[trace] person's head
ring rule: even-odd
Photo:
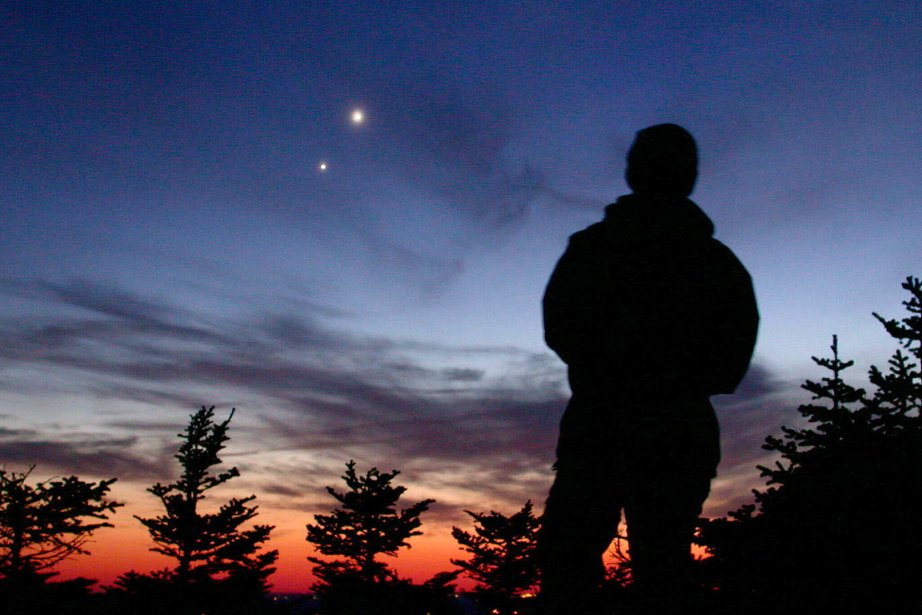
[[[688,131],[677,125],[668,123],[651,126],[639,131],[628,153],[625,179],[632,190],[638,194],[651,194],[672,197],[686,197],[692,192],[697,176],[697,166],[698,162],[697,149],[694,139]]]

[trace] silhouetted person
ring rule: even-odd
[[[567,363],[572,396],[561,422],[554,482],[547,501],[538,549],[542,571],[542,602],[549,613],[565,613],[590,604],[603,577],[602,557],[615,535],[622,508],[627,522],[632,571],[638,592],[653,596],[679,596],[686,588],[692,534],[720,458],[718,424],[708,396],[733,392],[747,370],[754,346],[759,317],[749,274],[732,252],[712,236],[715,227],[705,213],[688,198],[697,177],[697,150],[693,137],[679,125],[663,124],[640,130],[627,156],[626,181],[633,191],[606,208],[604,220],[573,235],[548,284],[543,300],[546,343]]]

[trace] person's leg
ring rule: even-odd
[[[572,401],[561,427],[555,480],[547,500],[538,541],[538,555],[541,572],[541,595],[542,613],[571,613],[575,607],[582,612],[592,611],[604,573],[603,556],[617,532],[623,499],[618,472],[612,460],[613,439],[585,413],[573,412]]]
[[[628,526],[629,548],[633,579],[638,590],[656,593],[665,590],[687,588],[690,583],[690,571],[691,559],[690,546],[703,503],[707,496],[707,488],[698,482],[698,493],[650,498],[627,504],[625,513]]]
[[[547,501],[538,545],[541,574],[541,588],[542,602],[547,605],[573,605],[594,598],[604,577],[603,555],[615,536],[620,518],[620,501],[609,491],[596,489],[587,482],[585,474],[563,465],[559,469]]]
[[[680,402],[673,408],[675,412],[653,413],[639,428],[644,433],[633,440],[641,445],[635,452],[635,464],[632,468],[630,496],[625,503],[625,513],[628,529],[630,555],[633,577],[638,591],[656,596],[670,595],[678,597],[691,588],[690,568],[691,561],[690,547],[697,521],[719,461],[719,432],[712,408],[707,402]]]

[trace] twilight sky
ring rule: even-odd
[[[562,363],[543,346],[539,304],[544,285],[570,234],[601,218],[603,206],[628,190],[622,178],[625,152],[638,128],[666,121],[682,124],[698,138],[702,166],[694,198],[753,275],[763,320],[754,365],[737,395],[719,399],[725,458],[704,513],[718,516],[749,497],[765,436],[796,420],[802,378],[819,376],[808,357],[825,353],[834,332],[859,381],[871,363],[884,364],[893,346],[870,312],[902,316],[900,281],[920,272],[922,213],[922,7],[916,2],[610,2],[337,2],[296,3],[31,2],[5,5],[0,28],[0,465],[16,471],[37,463],[36,478],[75,473],[88,480],[119,476],[114,495],[129,504],[115,518],[118,528],[97,533],[93,554],[68,569],[108,581],[117,572],[161,566],[134,515],[156,511],[146,486],[175,476],[175,435],[201,404],[236,409],[226,461],[242,469],[227,493],[258,495],[264,521],[276,523],[280,589],[302,590],[308,584],[304,524],[332,505],[322,486],[336,483],[345,463],[401,469],[408,499],[437,498],[410,553],[397,560],[400,573],[421,576],[449,568],[451,524],[467,525],[462,509],[514,512],[528,499],[544,503],[559,418],[568,394]],[[364,123],[350,121],[354,109],[364,110]]]

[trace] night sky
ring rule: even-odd
[[[569,394],[563,364],[543,345],[540,304],[545,283],[570,234],[601,218],[604,205],[625,193],[624,157],[636,130],[659,122],[679,122],[697,137],[702,165],[693,197],[752,274],[763,318],[754,363],[738,394],[717,399],[723,430],[724,460],[704,513],[715,516],[751,498],[764,437],[797,420],[801,380],[821,376],[809,356],[826,354],[834,332],[858,382],[871,363],[884,364],[894,345],[870,313],[902,316],[900,281],[920,271],[922,215],[922,6],[917,2],[614,2],[335,2],[297,3],[5,2],[0,28],[0,466],[44,478],[74,473],[87,480],[118,476],[114,495],[128,504],[114,517],[118,528],[97,532],[91,555],[64,568],[109,582],[115,573],[162,566],[134,515],[156,512],[146,486],[175,477],[176,435],[197,407],[215,404],[220,418],[236,407],[225,461],[242,470],[225,493],[258,496],[262,521],[276,523],[274,546],[282,550],[277,588],[303,591],[309,583],[304,524],[333,505],[322,486],[335,483],[350,458],[362,468],[400,469],[409,500],[437,498],[411,551],[396,561],[399,572],[422,579],[457,557],[448,528],[468,523],[462,509],[516,511],[529,499],[544,504],[558,421]]]

